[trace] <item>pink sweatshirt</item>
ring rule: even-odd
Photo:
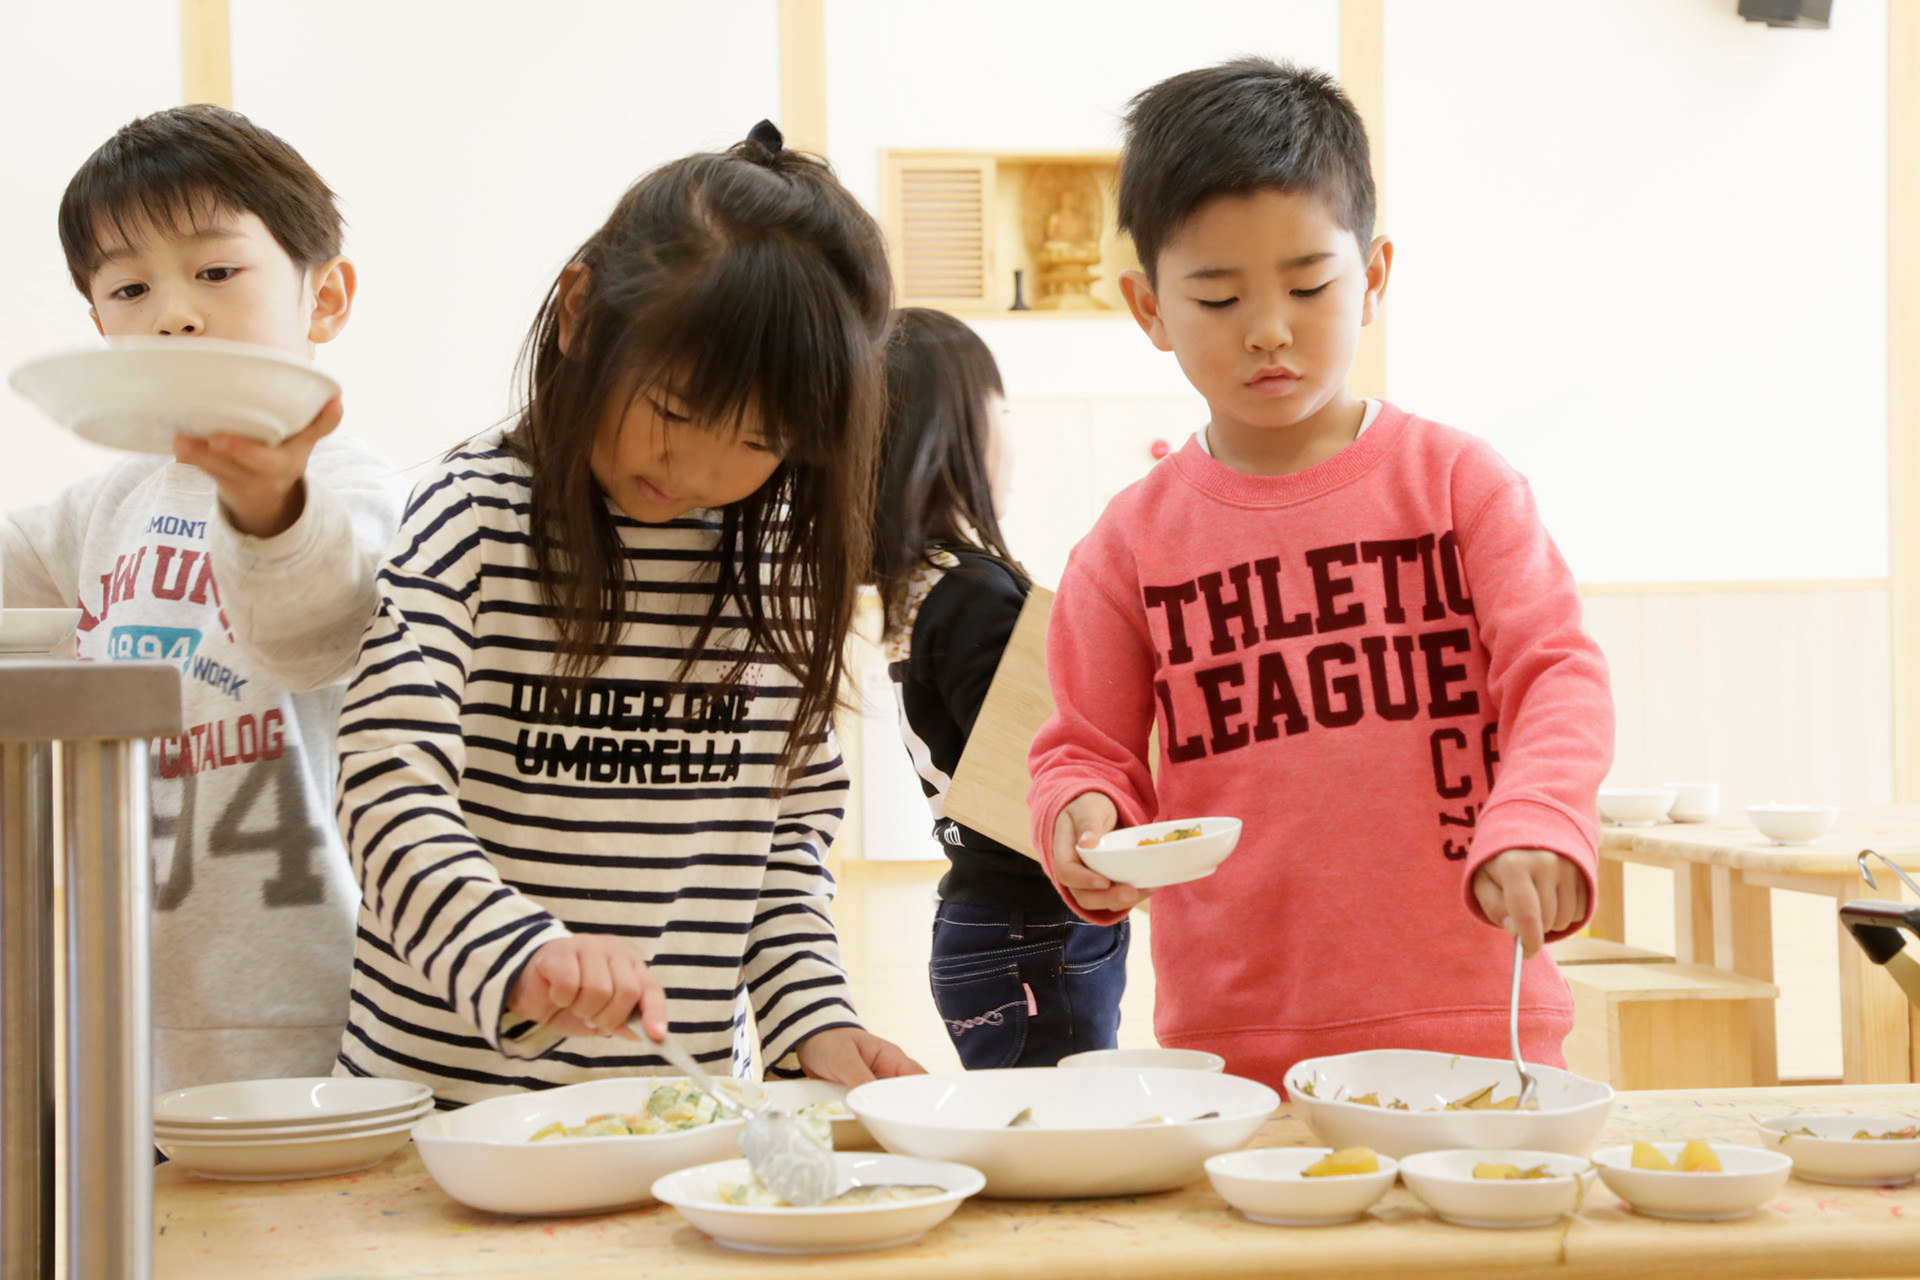
[[[1290,476],[1260,477],[1229,469],[1192,442],[1114,500],[1073,554],[1053,609],[1047,655],[1057,710],[1031,746],[1033,836],[1052,874],[1050,833],[1064,805],[1087,790],[1107,793],[1125,825],[1179,817],[1238,816],[1245,824],[1237,850],[1208,878],[1156,891],[1151,910],[1159,1043],[1225,1055],[1229,1071],[1280,1086],[1285,1069],[1300,1058],[1392,1046],[1504,1058],[1512,941],[1479,913],[1468,885],[1480,865],[1508,848],[1545,848],[1575,861],[1594,888],[1597,788],[1610,764],[1613,718],[1603,655],[1582,629],[1575,581],[1539,520],[1527,482],[1481,440],[1388,406],[1356,442],[1327,462]],[[1556,1065],[1573,1016],[1567,986],[1544,951],[1525,968],[1521,1035],[1528,1060]],[[1158,725],[1158,786],[1146,758],[1149,728]],[[1115,913],[1084,913],[1097,924],[1120,920]]]

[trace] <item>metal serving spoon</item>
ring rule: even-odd
[[[779,1198],[796,1207],[809,1207],[830,1199],[838,1192],[838,1173],[831,1149],[818,1141],[797,1115],[765,1105],[751,1110],[729,1096],[671,1034],[655,1042],[636,1015],[625,1025],[656,1046],[666,1060],[726,1110],[747,1120],[740,1144],[754,1175]]]
[[[1526,1069],[1521,1052],[1519,1033],[1519,1009],[1524,949],[1522,940],[1516,935],[1514,942],[1509,1024],[1511,1051],[1521,1086],[1520,1094],[1515,1104],[1515,1111],[1524,1110],[1534,1100],[1538,1083]]]

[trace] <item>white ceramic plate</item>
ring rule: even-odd
[[[108,339],[108,346],[42,357],[16,368],[9,384],[56,421],[96,444],[138,452],[170,455],[175,434],[208,435],[227,432],[275,444],[305,426],[339,390],[339,384],[301,357],[271,348],[216,339],[142,336]]]
[[[1417,1152],[1454,1149],[1519,1149],[1583,1155],[1596,1140],[1611,1107],[1614,1092],[1608,1085],[1553,1068],[1528,1064],[1538,1084],[1539,1111],[1445,1111],[1442,1104],[1494,1084],[1496,1098],[1510,1096],[1519,1090],[1512,1062],[1416,1050],[1377,1050],[1301,1061],[1287,1072],[1286,1083],[1292,1103],[1316,1135],[1334,1148],[1365,1146],[1403,1160]],[[1429,1110],[1391,1110],[1339,1100],[1371,1093]],[[1308,1097],[1302,1087],[1310,1082],[1317,1096]]]
[[[985,1182],[980,1172],[959,1164],[880,1153],[836,1153],[841,1188],[888,1183],[939,1186],[947,1189],[941,1196],[892,1204],[805,1208],[751,1208],[724,1203],[717,1195],[720,1182],[745,1182],[751,1174],[745,1158],[697,1166],[663,1176],[651,1186],[654,1198],[677,1209],[693,1226],[724,1246],[747,1251],[778,1254],[867,1251],[909,1244],[952,1215],[962,1201],[981,1190]]]
[[[1087,866],[1115,882],[1141,888],[1155,888],[1197,880],[1212,873],[1235,848],[1243,826],[1237,818],[1213,817],[1168,821],[1115,830],[1080,855]],[[1174,831],[1200,826],[1202,835],[1153,845],[1141,845],[1143,839],[1161,838]]]
[[[1400,1167],[1392,1157],[1381,1156],[1377,1173],[1307,1178],[1302,1171],[1330,1153],[1330,1147],[1270,1148],[1234,1151],[1211,1157],[1205,1163],[1205,1171],[1216,1192],[1251,1221],[1280,1226],[1321,1226],[1353,1221],[1369,1210],[1390,1188]]]
[[[1809,1115],[1776,1118],[1760,1122],[1761,1135],[1768,1145],[1792,1158],[1795,1175],[1809,1181],[1852,1186],[1904,1186],[1920,1174],[1920,1140],[1855,1140],[1852,1135],[1863,1130],[1876,1133],[1899,1131],[1915,1124],[1913,1118],[1878,1115]],[[1810,1129],[1816,1136],[1788,1135],[1788,1130]]]
[[[69,637],[80,620],[82,611],[75,609],[0,609],[0,654],[44,656]]]
[[[1624,826],[1650,826],[1666,818],[1678,795],[1674,790],[1663,788],[1603,788],[1598,792],[1597,805],[1600,814],[1607,822]]]
[[[1192,1070],[1092,1068],[1065,1071],[1049,1068],[1018,1068],[899,1077],[862,1084],[848,1095],[848,1104],[890,1152],[957,1162],[979,1169],[986,1178],[985,1196],[1004,1198],[1068,1198],[1141,1194],[1182,1187],[1202,1176],[1206,1158],[1242,1146],[1279,1107],[1278,1094],[1263,1084],[1233,1076]],[[1023,1110],[1031,1109],[1035,1126],[1009,1129],[1007,1123]],[[1155,1116],[1173,1123],[1135,1124]],[[1191,1118],[1218,1111],[1216,1119]]]
[[[414,1138],[425,1166],[448,1195],[472,1207],[493,1212],[526,1216],[593,1213],[650,1202],[653,1182],[668,1173],[737,1155],[742,1120],[726,1118],[700,1128],[658,1135],[615,1136],[529,1142],[530,1135],[556,1120],[574,1126],[597,1114],[640,1111],[656,1086],[685,1080],[667,1076],[629,1076],[498,1097],[430,1117],[415,1127]]]
[[[177,1090],[158,1096],[153,1105],[154,1124],[176,1130],[231,1130],[296,1123],[336,1123],[415,1113],[423,1103],[431,1105],[431,1090],[417,1082],[366,1077],[313,1077],[240,1081]]]
[[[433,1113],[434,1107],[429,1100],[408,1111],[349,1120],[314,1123],[298,1122],[241,1127],[178,1126],[156,1121],[154,1128],[156,1141],[165,1140],[212,1144],[278,1139],[329,1137],[403,1125],[409,1127]]]
[[[1225,1060],[1219,1055],[1197,1050],[1152,1048],[1148,1049],[1116,1049],[1088,1051],[1063,1057],[1057,1065],[1063,1068],[1113,1067],[1132,1068],[1164,1068],[1224,1072]]]
[[[1401,1163],[1400,1176],[1407,1186],[1443,1220],[1462,1226],[1485,1228],[1519,1228],[1551,1226],[1575,1210],[1583,1194],[1582,1186],[1592,1182],[1595,1169],[1586,1158],[1558,1153],[1511,1149],[1428,1151],[1411,1156]],[[1483,1163],[1511,1164],[1525,1170],[1545,1164],[1551,1177],[1527,1180],[1475,1179],[1473,1169]]]
[[[1592,1158],[1605,1185],[1642,1215],[1685,1221],[1718,1221],[1745,1218],[1783,1188],[1792,1169],[1792,1159],[1779,1152],[1714,1142],[1708,1144],[1723,1165],[1723,1173],[1640,1170],[1631,1167],[1632,1144],[1617,1145],[1593,1152]],[[1670,1160],[1676,1159],[1686,1143],[1673,1141],[1650,1144]]]
[[[410,1124],[401,1124],[330,1137],[276,1138],[215,1142],[155,1137],[155,1146],[182,1168],[208,1178],[241,1181],[276,1181],[334,1175],[357,1171],[375,1165],[408,1142]]]

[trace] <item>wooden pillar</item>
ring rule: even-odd
[[[229,2],[225,0],[180,0],[182,71],[182,100],[186,103],[208,103],[225,107],[233,106]]]
[[[1362,116],[1368,135],[1372,173],[1376,192],[1376,234],[1386,234],[1386,189],[1384,169],[1384,0],[1342,0],[1340,10],[1341,52],[1340,78],[1344,89]],[[1387,315],[1383,312],[1362,330],[1360,344],[1348,377],[1348,388],[1353,395],[1369,398],[1384,398],[1387,387],[1385,334]]]
[[[1887,167],[1888,503],[1893,716],[1893,790],[1897,803],[1920,803],[1920,5],[1910,0],[1896,0],[1888,6],[1888,140]]]

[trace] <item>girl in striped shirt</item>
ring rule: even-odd
[[[366,636],[340,728],[339,822],[363,889],[342,1072],[424,1080],[445,1106],[607,1074],[663,1071],[665,1063],[625,1025],[636,1014],[652,1037],[671,1030],[698,1059],[739,1069],[754,1032],[769,1076],[809,1075],[847,1083],[920,1070],[899,1049],[862,1028],[853,1009],[831,919],[824,856],[843,814],[849,778],[829,727],[856,590],[865,575],[889,275],[878,228],[819,160],[787,151],[766,122],[730,151],[679,159],[641,178],[558,277],[527,341],[524,407],[509,429],[466,445],[418,487],[381,577],[382,605]]]

